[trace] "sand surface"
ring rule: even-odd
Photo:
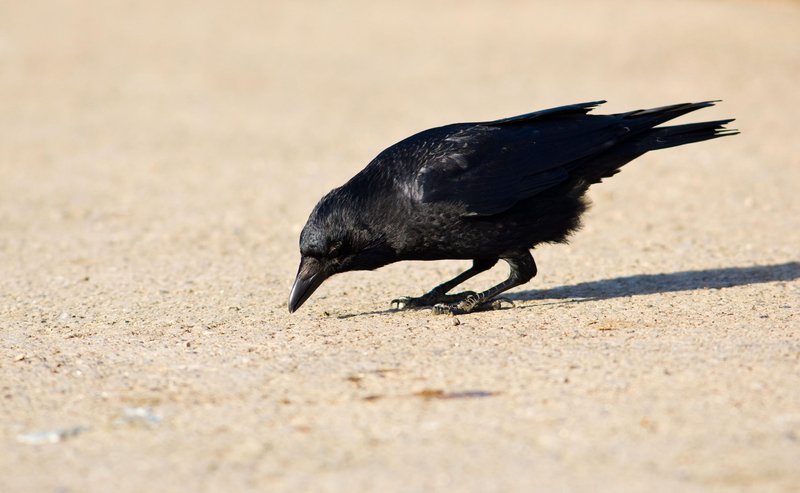
[[[800,13],[800,3],[779,1],[573,2],[375,2],[0,1],[0,492],[334,491],[615,492],[800,491]],[[467,266],[465,262],[407,263],[333,278],[296,314],[289,316],[286,303],[298,262],[297,235],[319,197],[357,172],[384,147],[418,130],[451,122],[500,118],[550,106],[607,98],[606,113],[711,98],[725,101],[682,121],[736,117],[741,136],[649,154],[590,192],[594,205],[571,245],[536,249],[539,277],[512,293],[517,308],[454,318],[387,310],[392,297],[419,294]],[[507,271],[500,266],[466,285],[474,290],[500,281]]]

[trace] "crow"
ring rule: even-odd
[[[452,124],[422,131],[384,150],[346,184],[329,192],[317,203],[300,235],[300,266],[291,290],[288,306],[290,312],[296,311],[328,276],[354,270],[371,270],[402,260],[472,259],[471,268],[419,297],[404,297],[392,300],[392,306],[399,309],[431,307],[437,314],[461,314],[498,306],[499,294],[530,281],[538,271],[530,250],[540,243],[562,243],[580,227],[580,217],[589,207],[584,193],[592,185],[617,173],[622,166],[647,152],[739,133],[723,126],[734,119],[666,126],[660,124],[696,110],[712,106],[716,101],[680,104],[608,115],[589,114],[605,100],[557,107],[494,121]],[[495,265],[501,258],[511,267],[508,279],[482,292],[449,293],[454,287]]]

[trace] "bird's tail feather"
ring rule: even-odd
[[[587,187],[619,172],[620,168],[634,159],[650,151],[678,146],[703,141],[720,137],[739,134],[738,130],[723,127],[735,119],[721,120],[652,128],[643,132],[621,145],[605,153],[592,157],[588,160],[577,161],[571,165],[573,169],[580,169],[578,177],[582,187]],[[687,112],[697,108],[687,110],[678,108],[678,111]]]
[[[721,120],[655,128],[646,132],[636,139],[634,144],[637,150],[644,152],[661,149],[708,140],[714,138],[739,134],[738,130],[723,127],[734,119]]]
[[[641,129],[650,128],[670,120],[674,119],[691,112],[704,108],[714,106],[719,100],[713,100],[694,103],[682,103],[648,109],[638,110],[623,113],[616,115],[630,121],[632,127],[636,127]]]

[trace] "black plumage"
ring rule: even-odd
[[[489,306],[499,293],[529,281],[537,272],[530,250],[537,244],[562,242],[580,226],[580,215],[588,208],[584,195],[589,186],[617,173],[620,167],[647,152],[739,133],[723,127],[731,119],[670,126],[657,126],[697,109],[713,106],[714,102],[688,103],[610,115],[589,114],[601,101],[559,107],[490,122],[452,124],[419,132],[384,150],[349,182],[325,195],[313,210],[300,236],[301,263],[290,295],[289,310],[294,312],[327,277],[340,272],[372,269],[403,260],[471,259],[474,264],[469,270],[418,298],[403,297],[392,302],[399,308],[433,307],[437,313],[463,313]],[[501,258],[512,268],[508,280],[481,293],[446,294],[458,284],[496,264]]]

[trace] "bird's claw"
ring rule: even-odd
[[[499,310],[503,309],[503,303],[507,303],[509,308],[515,307],[515,303],[511,299],[504,297],[500,297],[492,299],[488,304],[491,308],[491,309],[495,310]]]
[[[400,297],[402,298],[393,299],[390,305],[392,309],[400,310],[410,308],[415,298],[407,297]]]

